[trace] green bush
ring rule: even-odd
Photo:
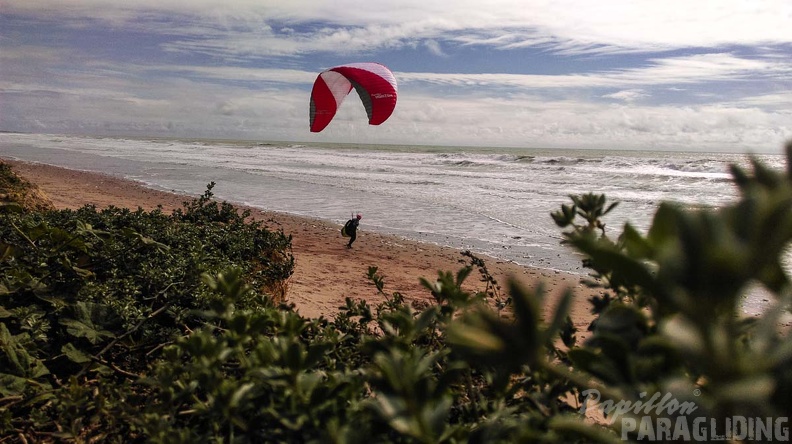
[[[288,236],[264,231],[228,206],[213,204],[210,192],[171,215],[87,207],[77,211],[2,216],[0,313],[0,393],[0,431],[17,439],[128,442],[390,442],[394,443],[519,442],[621,442],[621,438],[672,441],[680,437],[632,426],[645,420],[750,417],[789,417],[792,391],[792,342],[779,319],[790,310],[789,278],[782,265],[792,232],[792,170],[779,174],[754,161],[752,172],[732,169],[741,196],[735,203],[716,210],[688,210],[670,203],[661,204],[646,235],[627,225],[617,237],[609,237],[601,218],[617,207],[600,194],[571,196],[572,202],[551,216],[564,231],[565,242],[583,254],[592,274],[588,284],[600,290],[590,301],[595,318],[582,344],[567,314],[575,296],[568,290],[548,318],[543,319],[544,287],[528,289],[509,281],[505,297],[481,260],[466,251],[467,265],[457,273],[439,272],[435,280],[421,280],[436,302],[418,310],[397,293],[387,294],[378,268],[369,268],[369,280],[386,301],[376,306],[349,299],[332,319],[306,319],[260,290],[287,278],[292,268]],[[599,423],[583,417],[583,406],[595,389],[601,406],[633,406],[659,395],[694,409],[624,411],[607,408]],[[752,318],[741,311],[741,299],[759,285],[775,296],[771,309]],[[477,269],[486,289],[474,295],[462,290],[462,284]],[[792,143],[786,154],[792,162]]]
[[[0,407],[6,419],[0,429],[36,428],[53,419],[53,401],[69,386],[73,389],[100,375],[97,386],[112,387],[114,381],[126,383],[136,379],[161,352],[164,346],[200,327],[206,321],[195,312],[208,309],[220,298],[203,284],[200,275],[209,270],[234,266],[244,271],[247,284],[257,288],[282,290],[293,270],[290,237],[263,229],[260,223],[245,221],[249,214],[229,211],[230,205],[211,202],[211,183],[204,195],[169,216],[158,210],[149,212],[111,207],[100,211],[90,205],[80,209],[32,213],[8,212],[0,216]],[[252,293],[234,303],[241,308],[273,305],[272,294]]]

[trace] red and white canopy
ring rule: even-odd
[[[357,91],[365,108],[371,125],[379,125],[390,117],[395,107],[397,98],[397,84],[393,73],[386,67],[378,63],[352,63],[331,68],[319,74],[313,86],[310,102],[310,132],[320,132],[328,125],[335,115],[338,108],[354,86]]]

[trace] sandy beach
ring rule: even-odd
[[[301,314],[309,317],[332,316],[347,297],[367,300],[372,305],[384,300],[367,277],[368,266],[376,266],[384,277],[386,293],[400,292],[410,301],[432,302],[431,294],[419,283],[420,276],[433,281],[439,270],[457,272],[463,265],[462,251],[367,231],[364,217],[353,249],[347,249],[338,225],[324,221],[250,208],[255,219],[264,221],[268,228],[292,235],[293,254],[295,258],[295,271],[289,282],[288,302],[293,303]],[[17,173],[39,187],[59,209],[74,209],[89,204],[102,208],[111,206],[150,210],[161,206],[165,212],[181,207],[182,202],[198,196],[187,196],[150,189],[135,182],[106,175],[6,159]],[[543,281],[550,296],[546,302],[546,310],[551,311],[557,297],[567,288],[573,288],[575,296],[571,316],[578,329],[585,330],[591,318],[587,301],[593,291],[579,283],[580,276],[524,266],[483,256],[491,275],[505,288],[510,277],[530,288]],[[472,291],[485,289],[475,270],[466,281],[466,288]]]

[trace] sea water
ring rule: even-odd
[[[570,202],[569,196],[591,192],[605,194],[610,202],[619,202],[618,207],[605,218],[607,232],[616,237],[626,222],[645,233],[660,202],[673,201],[689,207],[718,207],[734,200],[738,194],[728,171],[729,164],[749,165],[749,155],[719,153],[416,146],[315,144],[140,138],[122,138],[0,133],[0,156],[110,174],[140,182],[152,188],[200,196],[209,182],[215,182],[215,197],[264,209],[329,220],[340,225],[353,214],[362,213],[361,231],[374,231],[461,249],[525,265],[580,274],[586,274],[579,257],[561,243],[562,233],[549,214]],[[765,164],[776,169],[785,168],[785,158],[779,155],[756,155]]]

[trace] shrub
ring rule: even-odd
[[[264,230],[258,222],[245,221],[249,213],[239,214],[211,201],[211,183],[203,196],[168,216],[160,210],[149,212],[110,207],[99,211],[93,205],[74,210],[1,214],[0,227],[0,368],[0,406],[7,420],[1,428],[38,428],[65,412],[53,412],[53,397],[104,387],[133,382],[169,343],[199,327],[205,321],[195,312],[208,309],[219,297],[202,283],[201,275],[208,270],[234,266],[244,272],[246,283],[260,289],[283,289],[294,268],[289,236]],[[283,296],[257,292],[234,302],[241,308],[273,305]],[[83,411],[77,400],[66,411]]]
[[[376,306],[348,299],[333,320],[304,318],[260,291],[267,278],[288,278],[290,263],[271,259],[287,252],[289,237],[260,230],[228,207],[211,203],[211,191],[172,215],[111,209],[7,216],[1,227],[3,284],[0,288],[0,359],[7,370],[0,377],[0,431],[39,440],[190,442],[619,442],[623,439],[675,440],[676,428],[657,434],[642,421],[706,418],[716,421],[737,417],[789,417],[792,385],[792,344],[779,318],[790,309],[789,279],[782,265],[792,231],[792,170],[779,174],[754,161],[751,172],[731,169],[741,195],[735,203],[716,210],[687,210],[671,203],[661,204],[646,235],[627,224],[618,236],[609,237],[600,218],[617,207],[600,194],[570,196],[573,202],[551,216],[564,231],[564,241],[585,256],[584,264],[593,271],[588,284],[601,290],[590,300],[595,317],[588,338],[581,344],[567,314],[575,295],[567,291],[546,321],[542,319],[543,286],[528,289],[509,281],[505,297],[481,260],[466,251],[469,264],[456,273],[438,272],[437,280],[421,280],[436,302],[416,310],[400,293],[387,294],[378,268],[369,268],[369,280],[386,301]],[[740,300],[758,285],[774,296],[773,307],[755,318],[742,313]],[[598,423],[581,414],[595,390],[601,406],[621,406],[625,411],[609,409]],[[461,284],[477,268],[487,289],[474,295],[463,290]],[[672,412],[642,406],[659,394],[677,403]],[[280,254],[260,254],[254,246]],[[792,143],[786,154],[792,164]]]

